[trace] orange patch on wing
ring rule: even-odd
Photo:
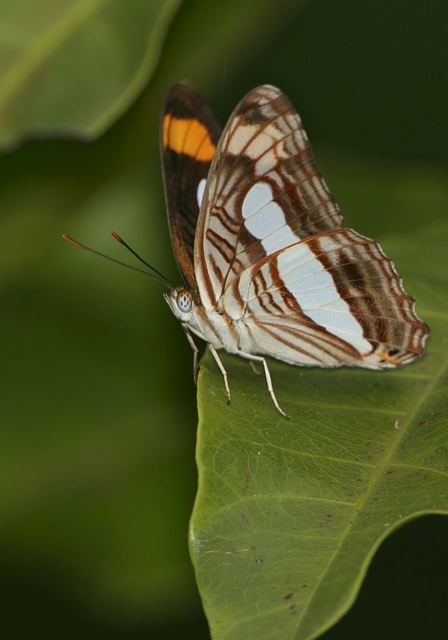
[[[395,365],[399,363],[399,357],[396,355],[390,355],[385,351],[377,353],[379,354],[377,355],[382,359],[391,364]]]
[[[215,146],[210,137],[208,130],[202,123],[195,119],[179,119],[169,114],[166,114],[163,121],[162,136],[164,148],[169,148],[176,152],[185,154],[200,161],[212,161],[215,151]]]

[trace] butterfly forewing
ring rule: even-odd
[[[299,116],[285,95],[278,89],[269,85],[263,85],[250,92],[239,104],[230,118],[220,140],[211,169],[202,207],[195,243],[196,274],[202,300],[206,307],[214,307],[233,278],[260,259],[313,234],[342,225],[342,215],[319,172]]]
[[[188,287],[196,293],[196,282],[193,263],[194,241],[201,198],[211,162],[213,158],[220,133],[220,128],[209,109],[198,95],[189,85],[178,84],[173,86],[167,97],[163,117],[161,131],[161,151],[169,225],[172,243],[177,262]]]

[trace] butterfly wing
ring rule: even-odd
[[[195,243],[195,269],[201,300],[206,308],[214,308],[231,280],[245,269],[261,259],[310,235],[343,225],[343,218],[318,169],[299,116],[286,96],[278,88],[264,84],[250,92],[237,106],[221,136],[212,165],[201,209]]]
[[[193,264],[194,241],[200,204],[205,183],[214,154],[221,130],[211,112],[196,92],[188,84],[176,84],[171,89],[167,97],[163,114],[161,133],[161,154],[169,225],[172,244],[176,259],[187,286],[195,293],[197,288]]]
[[[393,367],[413,361],[422,354],[430,328],[416,315],[414,300],[407,294],[393,265],[377,243],[349,229],[338,228],[312,236],[259,261],[241,273],[226,290],[221,302],[222,308],[241,328],[247,344],[243,345],[244,350],[274,357],[294,364],[326,366],[353,365],[376,369]]]

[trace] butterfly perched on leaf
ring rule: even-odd
[[[430,329],[415,313],[415,302],[405,291],[397,271],[378,243],[344,227],[342,214],[319,171],[299,116],[284,93],[270,84],[255,88],[240,101],[223,131],[197,93],[188,84],[177,84],[170,90],[164,107],[161,130],[161,154],[170,233],[173,248],[185,286],[177,288],[142,258],[114,231],[112,235],[150,269],[144,272],[171,289],[165,297],[175,316],[180,320],[194,353],[195,378],[198,370],[198,352],[192,333],[206,342],[224,378],[228,401],[230,396],[227,374],[217,351],[222,350],[263,365],[268,389],[276,409],[286,417],[275,396],[266,356],[294,365],[327,367],[355,366],[373,369],[390,369],[413,361],[422,355]],[[71,243],[119,263],[123,263],[64,235]]]
[[[281,90],[269,84],[256,87],[239,102],[222,132],[209,109],[189,84],[176,84],[168,94],[162,118],[161,149],[167,208],[172,245],[185,285],[164,296],[175,316],[180,320],[194,351],[197,367],[197,352],[192,333],[206,341],[223,375],[228,398],[230,394],[227,375],[218,354],[220,349],[263,364],[270,396],[279,412],[286,415],[276,399],[265,357],[272,357],[293,365],[327,367],[354,366],[376,369],[388,369],[411,362],[422,355],[429,328],[416,314],[414,301],[405,291],[395,267],[377,243],[344,226],[341,212],[319,171],[299,115]]]

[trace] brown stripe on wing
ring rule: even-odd
[[[286,328],[278,325],[271,325],[257,321],[255,322],[261,330],[267,333],[270,337],[288,347],[291,351],[295,352],[299,355],[298,360],[300,363],[300,355],[305,356],[311,360],[317,365],[324,365],[326,361],[311,350],[307,350],[303,346],[299,346],[299,341],[297,340],[297,334],[294,336],[296,339],[294,340],[286,338],[283,334],[287,333]],[[274,357],[277,352],[275,346],[270,348],[266,345],[260,345],[262,350],[257,352]],[[311,342],[301,339],[302,344],[308,342],[311,347]]]
[[[215,257],[216,256],[212,255],[210,257],[210,261],[211,267],[216,279],[221,283],[221,286],[224,282],[224,275],[216,261]]]
[[[303,316],[302,310],[299,304],[295,298],[286,287],[280,275],[278,267],[277,260],[268,260],[267,263],[273,286],[268,289],[265,282],[265,286],[264,290],[259,297],[260,305],[262,302],[262,297],[267,296],[273,300],[273,289],[278,291],[284,303],[284,309],[280,312],[289,314],[291,312],[299,316]],[[275,282],[279,285],[277,289],[275,289]],[[262,274],[262,270],[258,272]]]
[[[274,300],[274,295],[267,290],[267,284],[261,269],[254,274],[253,281],[255,289],[255,295],[261,307],[269,313],[274,312],[280,314],[284,314],[284,308]],[[265,298],[267,302],[263,302]]]
[[[214,207],[209,215],[212,217],[216,217],[223,226],[225,231],[226,231],[233,235],[239,232],[239,224],[231,221],[223,209]]]
[[[209,242],[221,255],[228,263],[233,255],[233,250],[232,246],[225,237],[217,233],[212,229],[207,229],[206,237]]]
[[[254,319],[257,324],[264,326],[276,327],[279,331],[300,339],[311,346],[329,356],[337,362],[359,362],[361,357],[358,351],[349,344],[333,335],[321,327],[316,328],[316,324],[304,317],[298,321],[297,318],[286,317],[282,323],[278,322],[274,323],[271,318],[260,318],[258,317]],[[309,333],[306,329],[310,329]]]

